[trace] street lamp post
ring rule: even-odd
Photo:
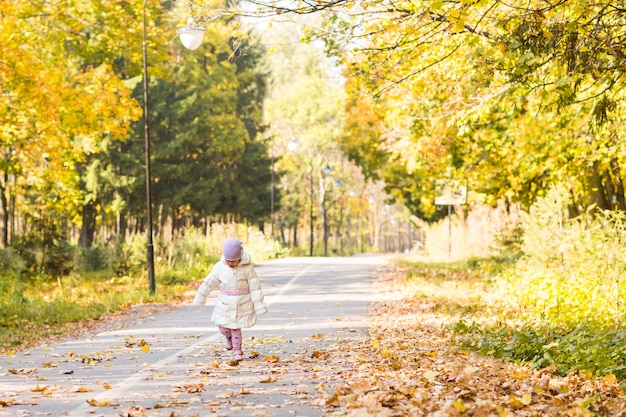
[[[149,120],[148,89],[149,82],[148,73],[146,31],[146,8],[147,0],[144,0],[143,5],[142,17],[143,22],[142,35],[142,56],[143,90],[144,130],[145,152],[146,188],[147,228],[147,261],[149,285],[149,290],[151,294],[155,294],[156,288],[154,265],[153,224],[152,217],[150,152]],[[195,50],[201,45],[206,28],[196,27],[194,20],[189,18],[187,25],[177,31],[182,42],[185,47],[191,50]]]
[[[323,240],[324,256],[328,256],[328,245],[329,233],[328,218],[326,208],[326,184],[322,181],[320,189],[320,194],[321,214],[323,218]],[[331,175],[333,170],[328,164],[321,170],[325,178]]]
[[[147,0],[144,0],[143,7],[143,37],[142,41],[143,69],[143,94],[144,116],[144,130],[145,152],[146,188],[147,220],[147,260],[149,284],[149,290],[152,295],[156,289],[154,270],[154,256],[153,241],[151,199],[151,181],[150,158],[149,116],[148,107],[148,83],[147,60],[146,33],[146,4]]]

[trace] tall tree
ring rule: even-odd
[[[175,231],[188,223],[197,224],[204,219],[220,215],[232,215],[254,221],[269,212],[269,161],[266,144],[258,141],[257,134],[262,129],[260,117],[265,84],[258,62],[261,50],[248,39],[218,25],[208,29],[202,46],[192,53],[184,53],[167,77],[153,77],[151,83],[151,131],[153,143],[153,161],[152,170],[154,178],[153,196],[161,227],[170,222]],[[236,44],[239,49],[232,48]]]
[[[32,219],[42,225],[41,220],[50,219],[57,223],[61,221],[73,222],[77,217],[82,198],[78,188],[78,180],[74,168],[83,158],[85,153],[97,150],[101,136],[124,137],[131,121],[138,115],[138,108],[129,97],[129,92],[107,63],[87,64],[79,57],[77,48],[90,40],[82,37],[82,13],[89,9],[90,3],[67,1],[22,2],[2,1],[1,40],[3,47],[3,58],[0,68],[1,110],[2,146],[4,158],[2,181],[3,225],[2,244],[8,244],[7,223],[11,223],[9,215],[18,216],[27,220],[21,223],[28,227]],[[6,204],[11,198],[16,201],[15,212],[11,214]]]
[[[280,219],[294,234],[290,242],[298,245],[297,234],[298,226],[307,223],[310,227],[307,233],[312,234],[321,227],[325,247],[329,237],[329,188],[334,179],[345,182],[346,187],[361,188],[362,184],[354,177],[342,169],[344,158],[338,144],[344,117],[343,104],[344,97],[343,82],[335,61],[324,56],[318,45],[300,43],[301,33],[294,23],[288,31],[278,25],[274,31],[270,27],[264,34],[264,42],[269,45],[268,65],[272,68],[268,99],[266,103],[265,119],[270,127],[269,131],[277,161],[275,171],[289,173],[281,177],[281,186],[286,204],[281,204]],[[322,169],[327,166],[333,169],[331,178],[324,175]],[[298,141],[297,149],[288,149],[289,140]]]

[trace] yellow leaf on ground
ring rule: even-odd
[[[602,379],[603,382],[607,383],[616,384],[617,382],[617,378],[612,374],[607,374],[609,375],[605,375]]]
[[[323,358],[327,358],[328,356],[329,355],[324,352],[315,350],[315,351],[312,352],[311,357],[314,358],[318,358],[316,359]]]
[[[105,400],[100,402],[95,399],[85,401],[90,405],[96,407],[102,407],[107,406],[109,405],[109,401]]]
[[[481,368],[475,367],[477,366],[473,366],[469,365],[471,366],[466,366],[464,370],[464,373],[468,375],[472,375]]]
[[[314,389],[319,392],[326,392],[326,388],[324,383],[321,383],[316,386],[315,387]]]
[[[453,407],[457,409],[461,412],[465,412],[466,411],[466,407],[465,406],[461,401],[458,400],[453,403]]]
[[[508,404],[512,407],[516,409],[520,409],[524,407],[524,403],[523,402],[519,397],[513,395],[511,396],[510,396],[508,400]]]
[[[439,373],[435,371],[431,370],[429,370],[424,373],[424,377],[430,382],[432,382],[435,380]]]

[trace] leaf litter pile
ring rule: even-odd
[[[334,374],[319,373],[328,380],[317,389],[323,394],[318,401],[326,410],[325,416],[553,416],[626,416],[626,394],[614,377],[595,378],[576,373],[561,377],[548,370],[534,370],[509,362],[463,350],[455,345],[447,328],[450,323],[459,319],[437,300],[437,295],[447,289],[422,280],[405,280],[405,274],[399,267],[379,274],[373,288],[375,300],[370,307],[370,328],[369,340],[346,340],[346,344],[332,353],[332,362],[343,371]],[[471,290],[451,288],[457,303],[474,303],[479,299],[483,305],[488,295],[479,287]]]

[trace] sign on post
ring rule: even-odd
[[[465,204],[467,201],[467,186],[461,186],[458,181],[442,180],[436,182],[443,185],[443,193],[438,197],[436,197],[434,203],[438,206],[448,206],[448,256],[451,257],[452,247],[452,230],[451,207],[453,206]]]
[[[449,194],[447,195],[442,195],[435,198],[435,205],[440,206],[453,206],[458,205],[465,204],[466,200],[466,195],[458,194]]]
[[[440,186],[441,193],[439,197],[436,197],[434,203],[439,206],[450,206],[459,205],[467,203],[467,186],[461,185],[459,181],[447,180],[439,180],[435,183]]]

